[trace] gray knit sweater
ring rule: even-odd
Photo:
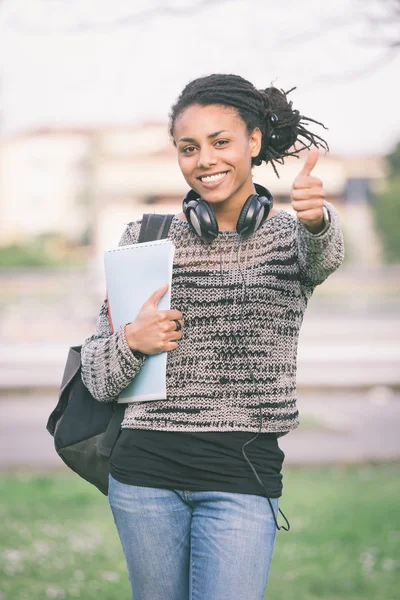
[[[325,201],[331,223],[325,232],[316,235],[309,232],[299,219],[283,210],[265,221],[262,227],[248,238],[242,238],[234,231],[224,231],[211,243],[204,242],[191,231],[188,224],[177,217],[173,218],[169,234],[175,245],[170,307],[181,310],[185,323],[178,349],[167,352],[167,400],[127,404],[122,428],[131,428],[182,432],[231,431],[257,432],[259,428],[259,401],[263,412],[262,432],[276,432],[279,438],[300,425],[296,401],[296,376],[298,336],[306,307],[316,285],[320,284],[341,265],[344,257],[344,244],[337,211],[330,202]],[[107,300],[103,301],[94,334],[84,341],[81,354],[83,381],[94,397],[103,402],[113,401],[139,371],[147,356],[130,351],[122,326],[112,334],[107,309]],[[119,245],[136,244],[141,224],[140,220],[127,224]],[[241,274],[237,268],[237,253],[238,245]],[[220,255],[222,259],[223,286],[221,282]],[[256,389],[252,380],[249,364],[255,381]]]

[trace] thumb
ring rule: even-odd
[[[146,303],[147,304],[154,305],[152,306],[157,307],[157,305],[160,300],[167,290],[169,285],[170,284],[166,283],[165,284],[156,290],[148,299]]]
[[[302,175],[306,175],[306,176],[310,175],[318,160],[319,156],[318,150],[317,148],[313,148],[309,150],[306,160],[300,173]]]

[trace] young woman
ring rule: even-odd
[[[112,402],[139,371],[148,355],[167,351],[167,400],[128,404],[110,464],[109,500],[126,559],[134,600],[263,600],[275,543],[276,529],[290,530],[278,524],[278,502],[282,492],[282,466],[284,457],[277,440],[300,425],[296,403],[296,364],[298,335],[306,307],[314,289],[339,267],[345,255],[337,210],[325,198],[322,182],[310,174],[318,158],[317,148],[310,151],[292,189],[291,200],[296,216],[273,208],[269,191],[253,182],[252,167],[266,161],[273,165],[306,147],[327,147],[323,139],[309,132],[302,123],[312,121],[293,109],[284,92],[272,87],[261,91],[239,76],[217,74],[194,80],[185,87],[170,114],[170,130],[182,173],[190,189],[181,212],[173,217],[169,234],[175,245],[170,311],[156,307],[169,285],[154,291],[134,321],[112,332],[105,300],[102,306],[94,335],[86,340],[82,349],[82,380],[99,401]],[[119,245],[137,243],[140,220],[128,224]]]

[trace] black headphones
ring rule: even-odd
[[[198,196],[197,192],[191,189],[187,194],[183,200],[182,206],[183,212],[192,231],[205,241],[209,242],[213,240],[218,236],[219,232],[218,224],[212,208],[209,203]],[[267,218],[273,205],[273,198],[270,192],[264,187],[254,183],[257,193],[249,196],[242,208],[236,226],[236,231],[244,237],[247,237],[259,229]]]

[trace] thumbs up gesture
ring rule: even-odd
[[[318,149],[312,148],[309,152],[302,169],[295,179],[293,183],[290,195],[292,206],[298,217],[311,233],[317,233],[323,229],[324,223],[322,207],[324,204],[325,195],[322,181],[311,174],[318,160]]]

